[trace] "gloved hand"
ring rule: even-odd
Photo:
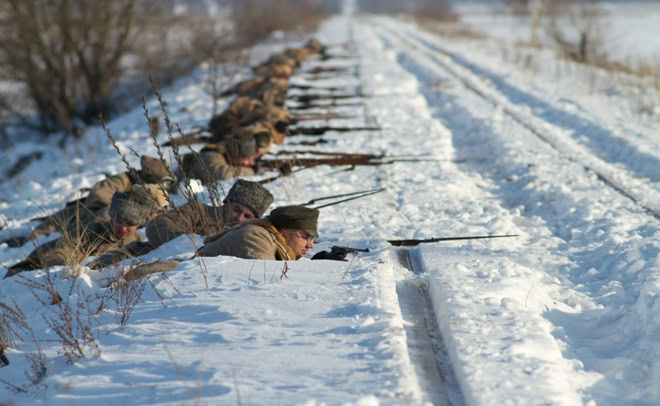
[[[310,259],[315,260],[327,260],[344,261],[348,261],[345,259],[346,255],[336,254],[331,252],[325,251],[321,251],[317,253]]]

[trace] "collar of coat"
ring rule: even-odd
[[[256,225],[265,229],[273,236],[277,246],[277,257],[281,260],[297,260],[296,255],[292,248],[286,243],[286,241],[269,219],[268,217],[261,219],[253,219],[242,222],[233,227],[223,231],[215,235],[208,237],[204,240],[204,244],[206,245],[221,238],[225,235],[238,229],[248,225]]]

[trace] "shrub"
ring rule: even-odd
[[[136,0],[80,0],[62,1],[28,0],[7,0],[0,3],[0,58],[3,62],[6,76],[10,79],[23,84],[39,116],[41,130],[47,131],[64,130],[74,134],[76,126],[93,123],[100,112],[106,113],[111,110],[110,101],[111,92],[121,76],[121,57],[127,52],[133,29]]]

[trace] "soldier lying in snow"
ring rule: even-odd
[[[247,96],[242,96],[233,101],[229,108],[224,112],[213,117],[209,123],[209,129],[212,135],[212,142],[222,142],[234,135],[239,128],[249,126],[258,123],[273,127],[273,142],[281,144],[288,133],[288,126],[291,120],[290,114],[288,110],[277,106],[267,105],[261,101]]]
[[[269,216],[263,219],[255,219],[244,222],[215,236],[205,239],[205,245],[198,252],[198,256],[212,256],[225,255],[248,259],[279,260],[297,260],[306,254],[308,250],[314,247],[313,238],[318,237],[317,226],[319,211],[302,206],[286,206],[272,210]]]
[[[273,201],[273,195],[259,183],[239,179],[228,192],[221,207],[213,207],[194,200],[173,210],[158,216],[150,221],[146,227],[147,242],[134,242],[119,250],[114,250],[100,256],[89,265],[93,268],[101,268],[115,264],[125,259],[144,255],[156,248],[184,234],[196,234],[204,236],[214,235],[239,223],[262,216]]]
[[[228,192],[221,207],[214,207],[194,201],[188,203],[153,219],[146,227],[146,234],[149,241],[155,248],[183,234],[196,234],[204,236],[213,235],[244,221],[261,217],[273,201],[273,195],[259,183],[239,179]]]
[[[240,176],[254,176],[256,160],[269,149],[274,130],[270,127],[258,123],[247,127],[240,128],[233,137],[229,138],[225,144],[208,144],[198,153],[185,154],[182,159],[182,167],[178,169],[188,178],[199,179],[205,184]]]
[[[158,198],[161,205],[168,203],[165,193],[175,181],[167,164],[162,160],[143,155],[140,160],[142,169],[138,171],[129,171],[112,176],[95,184],[90,191],[86,198],[68,205],[65,209],[42,219],[39,224],[31,233],[28,239],[32,240],[42,235],[46,235],[64,228],[70,229],[82,225],[88,225],[95,221],[105,221],[110,220],[107,211],[115,192],[130,192],[135,184],[151,184],[156,185],[163,190],[162,196]]]
[[[113,195],[109,210],[110,220],[97,222],[71,230],[60,238],[50,241],[38,247],[30,253],[26,259],[8,268],[5,278],[10,277],[20,272],[60,265],[74,266],[79,265],[89,256],[96,255],[115,249],[119,249],[132,242],[141,239],[136,234],[136,230],[164,210],[153,196],[142,185],[136,185],[130,193],[117,192]]]

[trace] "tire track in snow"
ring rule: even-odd
[[[420,385],[425,392],[426,400],[436,406],[453,405],[461,405],[465,403],[443,342],[440,331],[430,298],[426,280],[419,277],[427,273],[418,249],[395,249],[395,253],[400,265],[412,272],[416,276],[397,282],[397,293],[405,327],[409,355],[420,381]]]
[[[505,95],[489,88],[482,82],[492,80],[475,68],[467,68],[456,62],[453,55],[435,46],[430,46],[427,41],[420,39],[416,35],[403,34],[385,23],[380,26],[385,31],[385,35],[393,36],[398,40],[423,55],[460,82],[469,90],[501,111],[511,119],[525,128],[545,143],[566,157],[569,161],[580,164],[585,170],[594,174],[607,186],[631,200],[655,218],[660,220],[660,193],[653,184],[652,179],[645,178],[629,173],[628,169],[603,161],[582,145],[572,140],[565,129],[558,128],[555,124],[548,122],[545,118],[523,111],[524,109],[511,103]],[[520,89],[516,91],[523,93]]]

